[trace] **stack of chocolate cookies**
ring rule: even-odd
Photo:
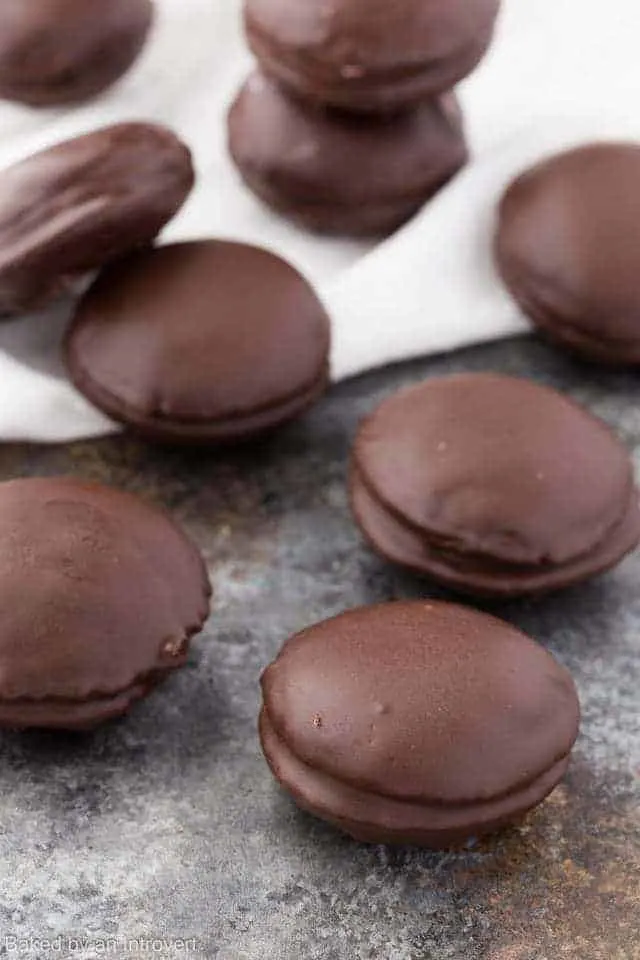
[[[475,68],[490,44],[500,0],[308,0],[245,0],[245,26],[249,44],[260,66],[244,85],[229,112],[229,150],[246,184],[268,205],[316,232],[357,236],[389,234],[416,213],[467,161],[462,115],[452,87]]]

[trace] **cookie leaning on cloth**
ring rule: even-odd
[[[137,247],[148,245],[183,204],[195,183],[190,151],[169,129],[155,124],[131,122],[112,125],[58,144],[29,157],[0,172],[0,315],[20,314],[44,305],[66,292],[91,271]]]
[[[0,97],[33,106],[54,106],[79,103],[97,95],[117,81],[134,63],[146,41],[153,20],[154,8],[151,0],[2,0],[0,7]]]
[[[556,155],[522,174],[506,191],[500,204],[495,243],[497,266],[511,294],[534,324],[552,341],[588,359],[623,366],[640,364],[640,143],[595,143]]]

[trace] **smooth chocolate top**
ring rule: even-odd
[[[283,93],[279,87],[257,71],[243,87],[230,112],[229,127],[231,151],[241,170],[251,169],[268,180],[274,189],[305,202],[358,205],[412,197],[449,178],[465,161],[467,156],[461,112],[455,96],[451,93],[427,100],[412,110],[382,118],[311,107]]]
[[[4,611],[0,628],[0,700],[84,700],[116,693],[157,671],[162,672],[183,661],[189,636],[199,629],[208,612],[209,583],[200,553],[166,515],[129,493],[69,478],[16,479],[0,485],[0,602]]]
[[[624,446],[604,423],[556,391],[531,381],[490,373],[469,373],[434,379],[401,391],[383,402],[360,427],[353,454],[360,473],[380,501],[390,510],[451,549],[519,564],[560,564],[592,550],[627,512],[633,485],[632,463]]]
[[[363,88],[385,81],[393,85],[426,69],[433,71],[433,91],[447,89],[473,68],[488,45],[499,8],[499,0],[319,0],[245,0],[246,22],[250,40],[257,39],[260,46],[268,42],[273,56],[279,49],[282,60],[296,66],[311,78],[317,77],[320,85],[339,81],[346,87]]]
[[[36,106],[70,103],[86,99],[100,92],[120,77],[133,63],[146,40],[153,17],[154,8],[151,0],[3,0],[0,4],[0,96]]]
[[[272,728],[302,762],[351,786],[388,797],[433,803],[469,803],[503,796],[533,781],[569,752],[577,734],[579,707],[572,678],[544,649],[510,625],[478,611],[450,604],[418,601],[389,603],[353,610],[305,630],[287,642],[276,661],[265,671],[262,681],[266,711]]]
[[[104,271],[80,303],[67,343],[69,365],[79,380],[88,379],[108,393],[120,408],[148,418],[191,421],[237,419],[285,402],[311,388],[325,373],[329,339],[328,318],[310,286],[290,265],[273,254],[251,246],[219,240],[208,240],[169,245],[138,253]]]
[[[628,143],[602,143],[583,146],[546,160],[524,174],[509,187],[501,203],[496,244],[498,263],[507,283],[519,299],[536,314],[540,312],[550,323],[567,324],[603,340],[638,342],[640,336],[640,145]]]
[[[24,311],[67,289],[79,276],[136,247],[150,243],[182,205],[193,186],[194,174],[189,150],[172,132],[161,126],[145,123],[121,123],[69,140],[34,155],[0,172],[0,314]]]

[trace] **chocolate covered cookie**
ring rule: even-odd
[[[579,706],[571,676],[541,647],[509,624],[468,608],[436,602],[397,602],[353,610],[307,629],[290,639],[262,678],[264,704],[260,718],[261,743],[273,774],[303,808],[337,826],[359,840],[380,843],[409,843],[435,848],[459,843],[518,820],[549,794],[565,773],[578,730]]]
[[[106,414],[149,438],[168,442],[207,443],[238,441],[271,429],[305,411],[324,391],[328,378],[329,320],[314,291],[293,267],[270,252],[243,244],[213,240],[170,245],[140,252],[106,269],[81,301],[67,338],[66,353],[70,377],[81,392]]]
[[[133,64],[145,43],[153,18],[152,0],[2,0],[0,7],[0,97],[35,106],[46,106],[76,103],[97,95],[118,80]]]
[[[489,373],[441,377],[403,390],[383,402],[361,425],[354,446],[351,477],[351,497],[354,514],[370,544],[384,557],[465,593],[498,597],[539,593],[571,585],[616,565],[640,540],[640,516],[631,460],[623,445],[606,425],[563,395],[530,381]]]
[[[462,167],[467,158],[461,111],[453,93],[427,100],[411,110],[387,117],[349,115],[340,111],[309,106],[283,92],[279,87],[258,72],[244,85],[229,113],[229,150],[245,182],[259,197],[276,210],[307,227],[320,232],[350,235],[381,235],[390,233],[407,220]]]
[[[149,244],[183,204],[193,185],[194,175],[189,149],[171,132],[162,126],[145,123],[121,123],[69,140],[34,155],[0,172],[0,314],[7,315],[28,311],[71,289],[80,277],[132,249]]]
[[[168,516],[128,493],[70,478],[19,479],[0,484],[0,596],[4,613],[0,627],[0,726],[82,729],[124,713],[133,703],[148,694],[165,676],[185,662],[190,636],[199,631],[208,614],[210,589],[203,561],[195,547]]]
[[[544,161],[518,178],[508,189],[500,205],[496,245],[497,265],[513,297],[534,323],[554,341],[590,359],[617,364],[640,364],[640,145],[628,143],[600,143],[580,147]]]
[[[426,97],[449,89],[475,68],[490,43],[499,6],[498,0],[351,0],[245,0],[245,26],[250,45],[264,71],[284,86],[308,100],[356,111],[388,111],[420,101]]]

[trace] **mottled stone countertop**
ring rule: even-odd
[[[87,960],[102,956],[202,956],[217,960],[606,960],[639,960],[640,950],[640,554],[629,559],[611,575],[542,601],[491,606],[542,641],[572,670],[580,691],[584,714],[583,729],[568,779],[524,825],[461,852],[441,854],[358,845],[296,810],[271,780],[255,736],[259,675],[289,633],[357,603],[440,592],[382,563],[365,548],[349,517],[345,487],[348,446],[359,418],[396,387],[434,374],[463,369],[493,369],[528,375],[566,390],[616,427],[640,463],[640,377],[606,372],[574,363],[531,339],[479,348],[382,372],[339,386],[305,419],[259,445],[228,452],[188,453],[155,449],[121,438],[56,448],[4,447],[0,452],[0,476],[70,473],[127,487],[165,506],[184,523],[207,557],[215,589],[215,608],[206,630],[193,646],[188,666],[125,719],[85,736],[4,733],[0,737],[0,955]]]

